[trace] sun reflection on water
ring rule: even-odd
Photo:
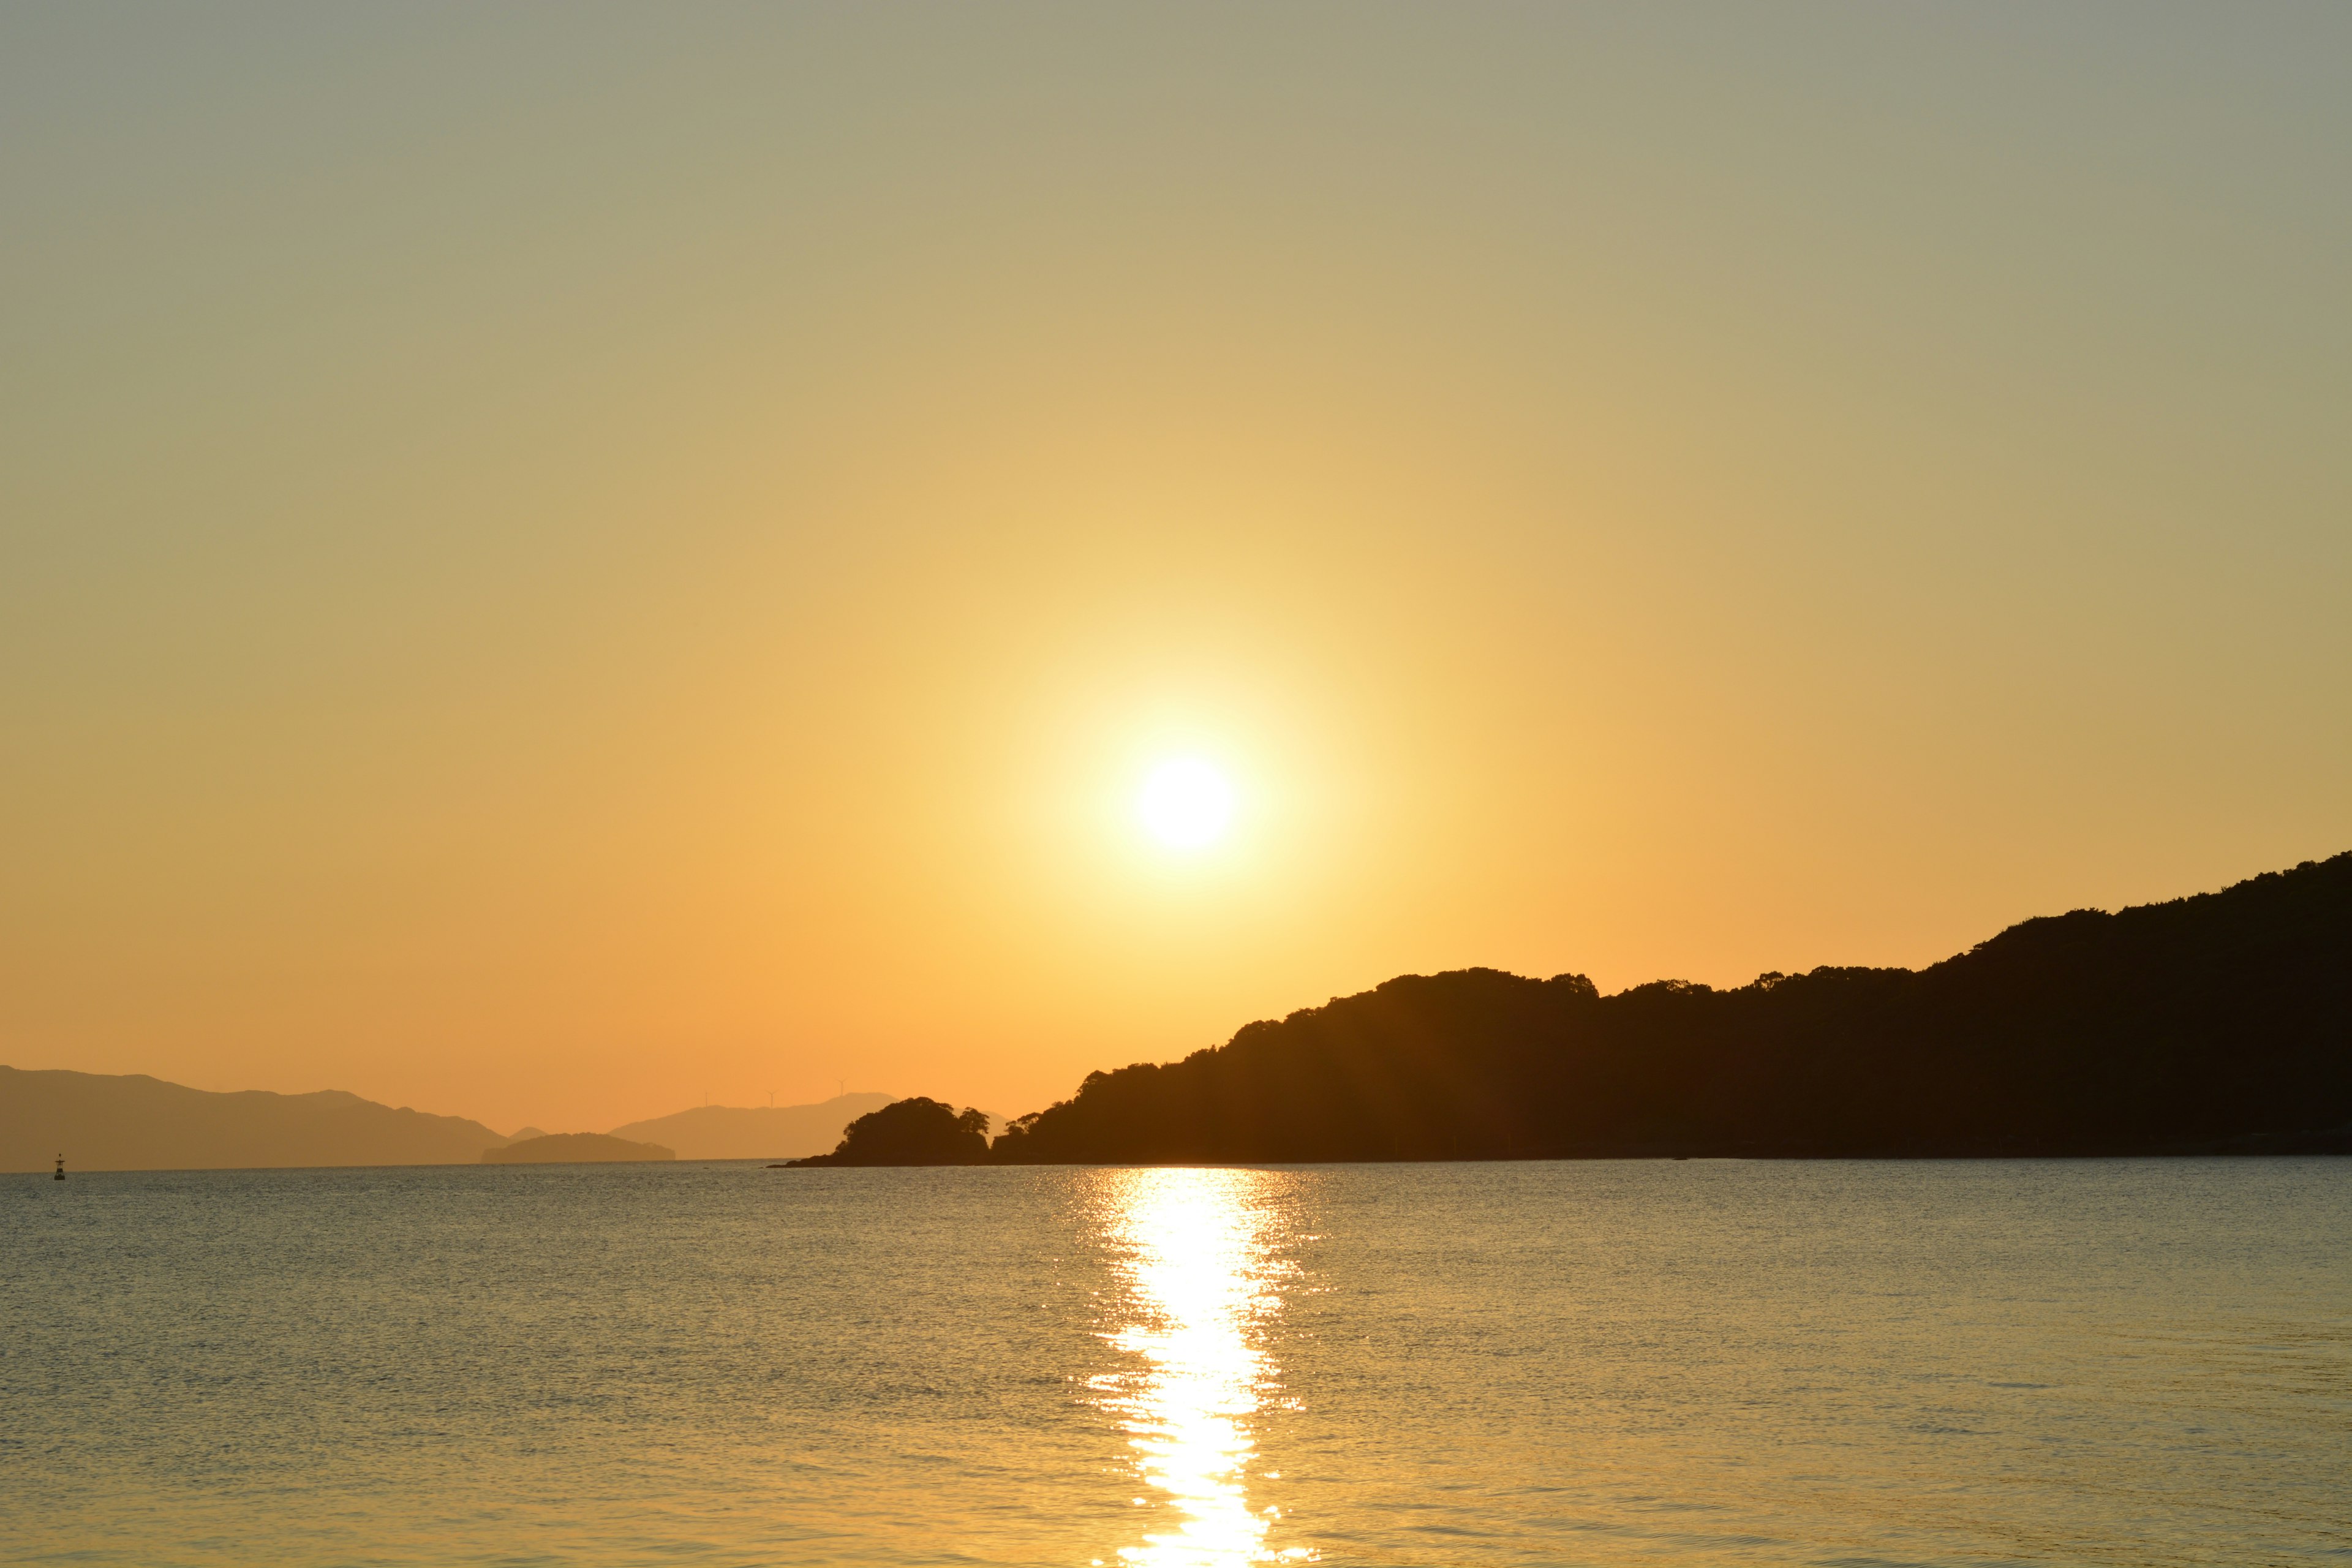
[[[1108,1173],[1101,1221],[1124,1291],[1112,1310],[1104,1338],[1134,1359],[1123,1369],[1094,1379],[1091,1387],[1129,1435],[1141,1480],[1160,1496],[1136,1498],[1138,1505],[1163,1504],[1174,1527],[1143,1531],[1143,1544],[1119,1549],[1118,1558],[1136,1568],[1232,1568],[1244,1563],[1312,1561],[1309,1547],[1272,1548],[1268,1539],[1279,1510],[1252,1505],[1246,1483],[1255,1451],[1253,1417],[1279,1393],[1278,1373],[1262,1348],[1265,1326],[1281,1307],[1280,1287],[1291,1269],[1276,1247],[1279,1173],[1225,1170],[1148,1169]]]

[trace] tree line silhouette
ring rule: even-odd
[[[920,1096],[893,1102],[850,1121],[835,1152],[783,1163],[791,1166],[861,1166],[978,1164],[990,1161],[989,1115],[973,1108],[958,1112],[950,1105]]]
[[[2352,1151],[2352,852],[2169,903],[2031,920],[1925,971],[1826,967],[1725,989],[1660,980],[1608,996],[1578,973],[1535,980],[1485,968],[1393,979],[1372,991],[1244,1027],[1226,1043],[1175,1061],[1091,1073],[1070,1100],[1017,1119],[988,1147],[981,1112],[963,1112],[950,1163],[1245,1163],[1680,1155],[1948,1156]],[[948,1148],[950,1108],[921,1100],[931,1145]],[[825,1163],[896,1163],[834,1155]]]

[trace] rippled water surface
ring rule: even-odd
[[[0,1561],[114,1563],[1027,1563],[1205,1568],[1277,1561],[1341,1563],[2281,1563],[2352,1560],[2352,1160],[1907,1163],[1605,1163],[1190,1170],[769,1171],[742,1163],[10,1177],[0,1227]]]

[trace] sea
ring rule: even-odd
[[[2274,1564],[2352,1563],[2352,1159],[2251,1158],[2019,1162],[1562,1162],[1288,1167],[769,1170],[757,1163],[10,1175],[0,1212],[0,1560],[12,1564],[1049,1564],[1055,1568],[1239,1568],[1240,1564]]]

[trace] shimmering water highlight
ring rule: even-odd
[[[153,1173],[14,1180],[0,1204],[0,1562],[109,1564],[1032,1564],[1221,1568],[1276,1560],[1394,1564],[2326,1563],[2352,1557],[2352,1160],[1909,1163],[1675,1163],[1193,1170],[799,1171],[727,1165]]]

